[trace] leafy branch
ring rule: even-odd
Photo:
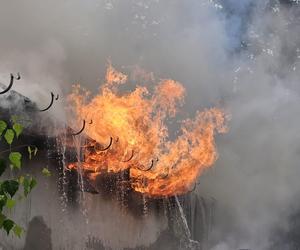
[[[39,149],[33,145],[20,145],[12,148],[12,145],[14,141],[18,140],[23,131],[23,127],[14,116],[12,120],[12,127],[5,121],[0,119],[0,140],[4,138],[4,142],[9,148],[0,152],[0,223],[0,229],[5,230],[8,236],[11,231],[18,237],[21,237],[24,229],[8,216],[9,211],[15,207],[17,202],[16,198],[16,194],[19,193],[19,197],[26,198],[37,184],[37,182],[32,176],[28,174],[24,176],[22,174],[18,177],[9,179],[5,179],[3,176],[5,172],[9,169],[8,166],[10,166],[10,171],[15,170],[21,170],[22,166],[22,160],[23,156],[21,152],[15,150],[27,147],[28,154],[28,158],[31,160],[34,155],[35,157]],[[45,175],[50,177],[50,171],[46,172],[44,168]],[[5,153],[9,153],[8,157],[2,157]]]

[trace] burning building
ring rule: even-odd
[[[254,249],[261,250],[298,250],[300,246],[299,238],[300,212],[299,158],[300,146],[299,132],[300,78],[300,5],[298,0],[97,0],[89,1],[79,0],[51,1],[28,0],[24,1],[1,1],[0,16],[0,82],[5,85],[0,91],[1,117],[16,113],[24,116],[25,130],[19,139],[22,144],[31,143],[39,147],[37,158],[23,164],[25,169],[37,176],[38,186],[27,201],[23,202],[12,211],[11,217],[27,230],[21,240],[0,234],[0,245],[5,249],[125,249],[174,249],[197,245],[210,250]],[[223,110],[218,107],[226,108],[233,117],[228,134],[217,136],[223,129],[222,122]],[[111,67],[104,81],[107,57],[111,59],[115,67],[126,74],[121,74]],[[41,173],[42,168],[48,168],[53,176],[45,178]],[[136,64],[161,78],[139,69],[130,74]],[[14,72],[14,83],[10,91],[10,72]],[[71,95],[72,83],[79,81],[81,88],[75,87]],[[13,89],[27,98],[13,93]],[[218,161],[215,143],[215,139],[219,155]],[[18,70],[23,78],[18,80]]]
[[[27,144],[36,144],[40,149],[39,158],[34,162],[30,162],[27,170],[38,176],[38,181],[42,186],[20,208],[22,212],[17,211],[13,214],[28,227],[25,240],[10,240],[3,237],[3,249],[17,248],[32,249],[75,249],[203,249],[208,242],[210,229],[213,221],[214,198],[199,197],[194,191],[201,173],[212,166],[217,157],[214,139],[216,132],[226,133],[226,115],[221,109],[213,108],[198,112],[195,119],[186,119],[180,123],[180,130],[170,136],[167,122],[175,123],[176,115],[184,100],[184,87],[174,80],[162,80],[150,90],[146,87],[137,86],[132,90],[120,89],[127,81],[127,76],[108,65],[105,81],[97,95],[91,97],[89,91],[81,90],[79,85],[74,86],[74,91],[68,97],[68,111],[70,115],[67,123],[58,123],[45,114],[59,97],[51,92],[49,106],[41,108],[27,98],[7,88],[2,95],[9,105],[1,108],[2,117],[8,119],[11,114],[17,114],[26,121],[32,121],[27,124],[22,140]],[[49,181],[38,172],[38,164],[46,164],[53,174]],[[49,123],[53,128],[49,134]],[[42,238],[37,241],[37,235]]]

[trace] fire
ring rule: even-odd
[[[131,187],[138,192],[154,197],[171,196],[185,193],[192,189],[197,179],[203,171],[211,167],[217,159],[217,155],[214,138],[216,132],[223,133],[227,132],[226,124],[226,116],[223,110],[215,108],[208,109],[197,113],[195,119],[188,119],[181,122],[181,134],[174,140],[170,140],[166,119],[174,118],[184,101],[185,89],[180,83],[169,79],[162,80],[150,91],[147,87],[138,86],[132,91],[128,92],[120,91],[121,86],[128,82],[128,77],[109,65],[107,70],[105,82],[96,96],[92,97],[90,93],[84,90],[78,85],[74,86],[73,93],[68,97],[76,115],[78,121],[90,121],[86,126],[84,131],[89,139],[84,146],[84,162],[79,165],[84,172],[88,173],[90,180],[106,172],[116,173],[129,170]],[[71,164],[68,168],[78,168],[79,164]]]

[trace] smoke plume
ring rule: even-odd
[[[299,133],[300,101],[300,6],[297,1],[255,0],[200,0],[181,1],[177,0],[146,0],[142,1],[126,0],[74,0],[58,1],[48,0],[2,1],[0,12],[0,81],[6,83],[10,72],[22,72],[22,82],[15,84],[14,88],[41,105],[47,105],[50,91],[68,93],[73,83],[78,82],[92,91],[97,91],[104,77],[105,68],[109,59],[119,71],[130,72],[136,65],[153,73],[158,78],[171,78],[183,83],[187,90],[185,116],[193,116],[196,109],[218,105],[225,107],[231,115],[229,134],[216,139],[220,156],[215,167],[202,176],[197,191],[200,195],[213,197],[218,201],[214,229],[211,236],[211,245],[213,250],[250,249],[284,249],[277,245],[289,243],[274,241],[276,232],[280,231],[282,238],[292,230],[289,219],[299,208],[298,199],[300,192],[299,169],[300,137]]]

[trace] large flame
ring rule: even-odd
[[[162,80],[150,91],[145,87],[137,86],[133,91],[126,93],[119,91],[121,85],[127,83],[128,79],[126,75],[117,71],[109,64],[105,82],[96,96],[90,98],[90,93],[81,89],[79,85],[74,86],[74,90],[69,99],[75,111],[78,121],[86,120],[87,124],[84,131],[90,139],[84,147],[84,162],[80,165],[85,172],[89,173],[91,179],[106,172],[118,173],[127,169],[130,173],[130,182],[133,189],[137,191],[153,197],[170,196],[187,193],[193,186],[202,172],[213,165],[217,158],[217,154],[214,139],[215,132],[224,133],[227,129],[225,125],[226,119],[223,110],[212,108],[197,113],[195,119],[189,119],[182,121],[180,135],[174,140],[170,140],[166,120],[176,117],[178,108],[183,104],[185,92],[184,88],[180,83],[173,80]],[[69,168],[76,168],[77,164],[71,164]]]

